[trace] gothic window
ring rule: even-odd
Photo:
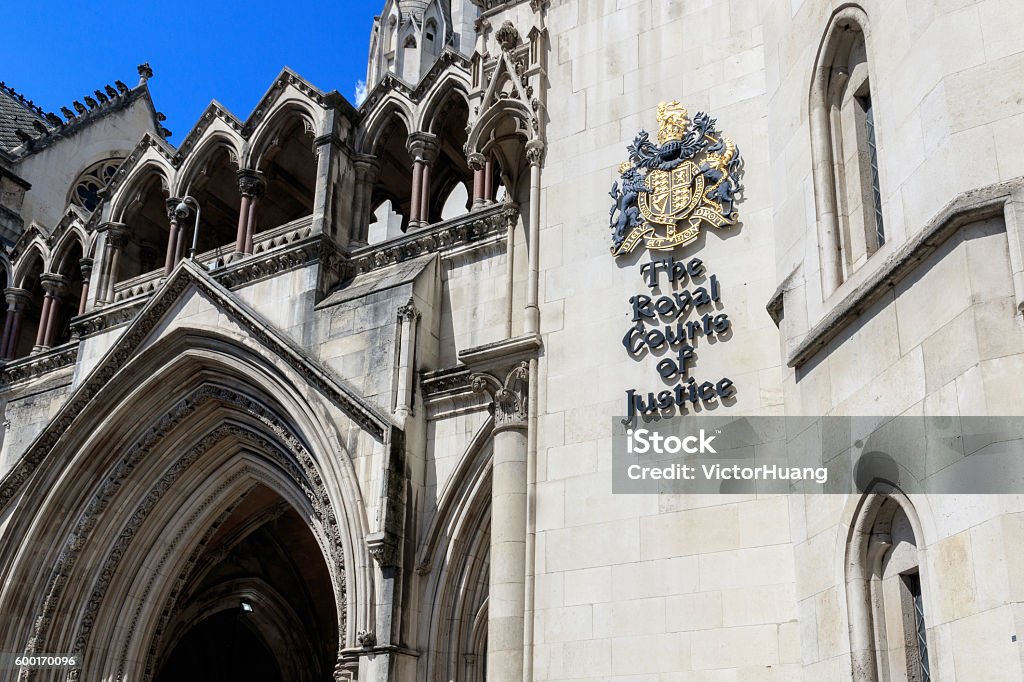
[[[851,623],[851,646],[855,667],[873,668],[877,679],[897,679],[927,682],[931,679],[930,672],[927,621],[927,597],[921,570],[920,540],[914,511],[908,499],[896,490],[886,493],[873,493],[865,496],[851,534],[848,552],[848,600]]]
[[[404,47],[412,49],[416,47],[416,42],[414,37],[410,35],[406,39],[404,43]]]
[[[85,170],[73,185],[69,202],[85,209],[90,212],[96,208],[100,201],[100,192],[113,177],[122,160],[121,158],[111,158],[94,164]]]
[[[823,292],[827,296],[856,270],[887,241],[882,208],[882,186],[879,169],[878,116],[871,92],[866,34],[866,17],[860,8],[847,6],[834,15],[819,53],[811,93],[811,122],[815,193],[823,277]]]
[[[427,53],[434,54],[436,51],[437,42],[436,38],[437,30],[437,24],[432,18],[426,22],[424,33],[424,46]]]

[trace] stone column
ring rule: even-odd
[[[256,222],[256,210],[259,197],[265,188],[265,182],[262,171],[243,169],[236,172],[239,186],[239,191],[242,197],[237,230],[235,249],[237,253],[251,254],[253,250],[253,238]]]
[[[0,340],[0,359],[5,360],[13,359],[16,351],[18,338],[25,313],[31,302],[31,295],[29,291],[19,288],[8,288],[4,290],[4,295],[8,308],[4,327],[2,340]]]
[[[77,315],[81,315],[85,312],[87,303],[90,285],[90,279],[94,262],[92,258],[82,258],[79,262],[80,270],[83,278],[81,295],[78,307]]]
[[[165,257],[165,275],[169,275],[171,271],[179,259],[176,258],[181,232],[179,221],[175,213],[175,209],[179,202],[178,198],[169,198],[166,203],[169,222],[169,234],[167,247]]]
[[[469,166],[473,172],[473,187],[472,208],[475,209],[484,205],[485,201],[485,190],[486,184],[485,175],[487,162],[482,154],[473,152],[467,159]]]
[[[42,340],[37,342],[38,350],[44,350],[54,346],[57,338],[59,318],[62,301],[68,290],[68,279],[58,274],[47,273],[40,276],[40,283],[45,292],[45,298],[49,303],[44,302],[44,312],[40,318],[40,332],[37,338]]]
[[[539,255],[541,167],[544,155],[544,143],[534,139],[526,144],[526,153],[530,166],[530,194],[529,237],[527,241],[528,257],[527,300],[526,305],[525,334],[536,334],[540,332],[539,295]]]
[[[353,205],[353,235],[352,240],[363,244],[367,243],[371,209],[373,189],[379,174],[380,164],[373,156],[361,155],[354,158],[353,164],[356,175],[355,195]]]
[[[493,158],[490,154],[486,158],[484,172],[484,198],[486,204],[492,204],[495,200],[493,182],[494,169]]]
[[[53,298],[52,292],[44,287],[45,291],[39,319],[35,341],[31,352],[34,353],[38,352],[44,348],[44,341]]]
[[[412,195],[410,211],[409,228],[413,229],[428,224],[429,218],[430,166],[436,155],[438,149],[437,136],[428,133],[416,132],[409,137],[407,148],[413,159]]]
[[[411,412],[412,404],[412,391],[415,373],[415,356],[417,325],[420,315],[414,304],[414,299],[410,298],[407,304],[398,309],[400,341],[398,372],[396,386],[395,415],[401,425],[405,426],[405,420]]]
[[[420,198],[420,194],[422,182],[422,161],[419,159],[414,159],[413,164],[411,190],[411,195],[408,226],[410,230],[419,226],[420,220],[419,216],[421,203]]]
[[[529,362],[520,362],[501,383],[487,375],[473,375],[473,386],[476,391],[494,389],[490,410],[494,417],[493,448],[487,652],[488,680],[494,682],[522,682],[524,661],[525,585],[527,510],[528,408]]]
[[[114,301],[114,288],[118,278],[121,255],[129,233],[124,224],[118,223],[106,223],[99,228],[105,235],[103,262],[101,266],[101,276],[99,281],[102,298],[105,302],[110,303]]]

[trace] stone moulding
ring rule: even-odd
[[[4,390],[15,384],[32,379],[62,368],[72,366],[76,363],[78,355],[78,342],[69,342],[43,352],[35,354],[5,364],[0,371],[0,387]]]
[[[449,251],[461,246],[473,244],[504,233],[506,229],[503,204],[494,204],[481,209],[410,233],[399,238],[353,251],[346,267],[346,275],[350,277],[431,253]]]
[[[1012,211],[1008,207],[1024,189],[1024,177],[962,193],[947,204],[930,220],[920,232],[884,261],[869,277],[840,300],[805,336],[787,358],[787,365],[792,368],[798,368],[810,360],[875,302],[911,273],[962,227],[986,219],[1005,215],[1007,236],[1010,242],[1010,261],[1014,276],[1018,310],[1022,303],[1022,293],[1018,284],[1018,272],[1024,264],[1017,262],[1020,255],[1021,240],[1020,227],[1011,217]],[[777,323],[784,316],[784,299],[785,287],[779,287],[765,308]]]

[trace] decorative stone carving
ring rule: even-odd
[[[526,428],[528,415],[529,385],[529,363],[521,360],[506,376],[503,383],[492,375],[485,373],[474,374],[471,378],[471,386],[475,392],[489,392],[492,397],[492,402],[488,409],[495,420],[495,431],[507,428]]]
[[[249,169],[241,169],[236,172],[240,195],[250,197],[262,195],[265,189],[266,183],[261,171]]]
[[[506,20],[496,32],[495,37],[502,49],[507,52],[512,50],[517,47],[520,41],[520,36],[518,31],[510,20]]]

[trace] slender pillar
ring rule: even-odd
[[[68,279],[58,274],[47,273],[40,276],[40,284],[44,289],[50,305],[44,305],[44,313],[40,319],[41,341],[39,350],[45,350],[55,345],[59,331],[58,327],[62,302],[68,290]]]
[[[486,162],[482,154],[476,153],[472,153],[467,160],[469,165],[473,172],[473,195],[472,208],[476,209],[485,204],[485,183]]]
[[[51,291],[46,290],[44,294],[43,302],[37,329],[37,332],[32,352],[37,352],[43,348],[53,297]]]
[[[493,183],[494,167],[492,155],[488,155],[486,158],[484,172],[484,200],[487,205],[495,201]]]
[[[239,191],[242,196],[236,240],[236,252],[250,255],[253,251],[253,237],[256,227],[256,211],[259,197],[265,188],[265,181],[260,171],[249,169],[244,169],[237,172]]]
[[[180,225],[175,244],[173,266],[176,266],[184,257],[186,245],[191,242],[192,228],[186,223]]]
[[[529,379],[529,363],[523,361],[509,373],[504,383],[495,391],[491,410],[494,416],[489,588],[488,609],[487,661],[489,682],[523,682],[523,666],[527,508],[527,482]],[[486,381],[473,381],[478,388]]]
[[[17,344],[24,316],[31,302],[31,295],[29,291],[19,288],[8,288],[4,290],[4,295],[8,308],[2,341],[0,341],[0,359],[7,360],[13,359],[17,349]]]
[[[409,220],[409,228],[412,229],[419,226],[420,220],[420,209],[421,205],[420,194],[422,187],[422,177],[423,163],[421,159],[414,159],[413,164],[413,173],[411,191],[410,211]]]
[[[86,309],[90,285],[90,280],[93,264],[93,259],[89,258],[82,258],[79,262],[81,273],[83,278],[81,295],[78,307],[77,315],[83,315]]]
[[[105,241],[100,283],[100,291],[105,302],[110,303],[114,302],[114,289],[119,277],[120,258],[128,237],[128,231],[122,223],[106,223],[99,228],[105,235]]]
[[[353,164],[356,175],[355,196],[353,206],[353,228],[352,241],[363,244],[367,243],[373,195],[373,189],[379,174],[379,162],[371,156],[361,155],[354,159]]]
[[[530,165],[530,204],[529,237],[527,245],[529,258],[528,263],[527,294],[525,329],[526,334],[537,334],[540,330],[540,320],[538,294],[539,290],[539,270],[540,192],[541,167],[545,145],[539,141],[532,141],[527,144],[526,154]]]
[[[175,257],[177,250],[181,231],[179,221],[175,213],[175,209],[179,201],[177,198],[169,198],[166,203],[169,222],[169,234],[167,247],[165,257],[165,275],[169,275],[177,261]]]
[[[424,159],[422,174],[420,221],[421,226],[427,226],[430,222],[430,185],[431,163]]]
[[[429,220],[430,172],[429,167],[436,156],[439,147],[436,136],[428,133],[418,132],[410,135],[407,147],[414,161],[413,169],[412,188],[409,228],[413,229],[427,224]]]
[[[238,222],[236,230],[236,234],[235,253],[244,253],[245,239],[248,220],[249,207],[251,195],[243,193],[241,197]]]
[[[406,419],[411,412],[412,404],[412,388],[414,383],[415,367],[415,358],[417,323],[420,318],[420,314],[416,308],[411,297],[407,304],[398,309],[400,329],[399,365],[398,370],[395,409],[394,413],[400,424],[404,425]]]

